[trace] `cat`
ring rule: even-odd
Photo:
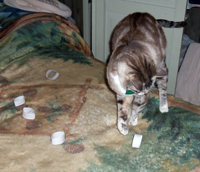
[[[129,130],[127,124],[129,108],[132,104],[132,111],[129,120],[129,125],[133,126],[137,125],[138,117],[148,100],[148,94],[154,85],[155,84],[157,85],[159,92],[159,100],[160,104],[159,109],[162,113],[168,112],[167,92],[168,70],[165,60],[166,56],[166,47],[167,43],[165,35],[161,26],[172,28],[173,27],[183,27],[187,24],[184,22],[173,22],[161,19],[157,20],[151,15],[148,13],[143,13],[137,12],[127,16],[119,22],[117,26],[114,29],[111,38],[111,53],[107,67],[107,80],[110,87],[117,95],[117,101],[118,119],[117,123],[118,129],[123,135],[127,135]],[[126,90],[131,90],[134,94],[132,95],[126,95]]]

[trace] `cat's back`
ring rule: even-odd
[[[154,17],[148,13],[142,13],[138,12],[129,15],[119,22],[115,29],[114,29],[111,41],[111,47],[113,52],[117,47],[122,46],[126,46],[134,42],[140,43],[144,45],[147,44],[155,46],[159,49],[163,49],[163,51],[166,47],[166,39],[163,31],[160,25],[159,25]]]

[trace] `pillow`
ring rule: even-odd
[[[16,8],[22,9],[22,10],[38,12],[43,12],[54,13],[62,16],[66,18],[71,16],[72,12],[70,8],[57,0],[4,0],[4,3],[9,6]]]

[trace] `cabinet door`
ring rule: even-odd
[[[107,62],[109,55],[109,45],[110,37],[114,27],[116,26],[119,21],[129,14],[135,12],[147,12],[151,14],[158,19],[165,19],[173,21],[180,21],[184,20],[185,14],[186,4],[187,0],[93,0],[92,3],[92,50],[96,58],[102,61]],[[167,45],[167,56],[166,61],[169,72],[168,89],[168,93],[174,94],[175,90],[179,61],[180,51],[182,38],[183,28],[163,28],[166,35],[168,44]]]

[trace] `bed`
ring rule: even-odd
[[[93,57],[90,48],[79,33],[79,29],[71,22],[65,18],[53,13],[42,13],[38,12],[24,14],[5,23],[0,32],[0,153],[0,172],[22,171],[37,172],[43,171],[102,172],[118,172],[122,171],[131,172],[157,172],[200,171],[200,130],[200,107],[185,102],[168,94],[169,112],[164,114],[159,113],[159,101],[157,92],[150,95],[148,103],[139,119],[138,125],[130,128],[129,134],[124,136],[119,133],[116,126],[117,112],[115,95],[109,88],[106,81],[106,65]],[[61,144],[53,145],[51,141],[51,135],[58,131],[64,131],[66,140]],[[139,149],[132,147],[132,141],[135,134],[144,135]],[[28,107],[34,109],[35,119],[28,119],[23,116],[23,109]],[[24,96],[25,102],[19,106],[15,106],[15,100],[20,96]],[[49,70],[55,71],[47,74]],[[55,74],[59,74],[56,79]]]

